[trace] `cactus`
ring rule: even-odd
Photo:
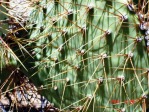
[[[37,87],[42,85],[43,89],[41,93],[61,111],[84,112],[116,112],[114,111],[122,112],[126,111],[131,112],[131,111],[146,112],[148,104],[147,102],[148,88],[148,66],[149,62],[148,58],[149,46],[148,38],[149,34],[148,15],[148,4],[147,0],[132,0],[90,0],[86,1],[80,0],[35,0],[29,1],[28,10],[30,14],[29,16],[27,12],[25,19],[23,14],[19,12],[20,16],[16,15],[11,12],[7,12],[12,16],[14,21],[20,26],[15,29],[13,27],[11,33],[9,30],[6,37],[10,37],[11,42],[8,42],[9,46],[7,48],[7,42],[5,38],[0,38],[3,49],[0,49],[8,52],[10,56],[5,55],[4,57],[7,61],[6,65],[10,65],[19,66],[21,70],[27,74],[30,79],[34,82]],[[2,69],[5,65],[5,61],[1,65]],[[12,35],[12,31],[14,35],[14,38]],[[16,45],[12,46],[15,42]]]

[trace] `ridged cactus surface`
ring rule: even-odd
[[[145,112],[149,104],[147,102],[149,71],[148,73],[149,58],[148,60],[149,44],[148,0],[144,0],[66,0],[43,0],[39,1],[30,1],[28,10],[30,15],[26,20],[25,24],[22,24],[22,20],[14,18],[15,22],[19,22],[20,26],[18,29],[12,28],[12,32],[9,30],[6,37],[11,39],[11,43],[7,48],[7,42],[2,36],[0,39],[2,48],[0,48],[3,51],[8,52],[8,56],[3,54],[4,58],[2,57],[0,60],[8,60],[6,64],[12,64],[19,66],[33,81],[38,86],[42,86],[42,94],[51,102],[63,112],[69,111],[74,112],[125,112]],[[2,61],[1,68],[3,68],[5,62]],[[13,14],[9,13],[9,15],[16,16]],[[22,29],[25,33],[22,33]]]

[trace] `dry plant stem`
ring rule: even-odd
[[[16,105],[18,109],[23,109],[24,107],[29,108],[36,108],[34,109],[38,110],[42,109],[46,111],[50,110],[49,111],[53,109],[53,111],[57,112],[59,110],[53,106],[50,102],[38,93],[38,90],[29,80],[19,69],[15,69],[10,76],[10,77],[6,83],[10,83],[12,87],[14,85],[16,86],[9,92],[3,93],[2,91],[0,100],[1,106],[2,106],[10,108],[15,108]],[[7,82],[11,79],[13,79],[13,82]],[[29,106],[31,107],[28,107]]]

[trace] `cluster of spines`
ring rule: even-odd
[[[126,51],[125,50],[130,47],[128,46],[125,47],[125,48],[121,50],[121,51],[119,54],[115,54],[119,57],[123,56],[126,57],[126,58],[123,70],[123,74],[126,69],[125,67],[127,63],[130,59],[131,62],[129,63],[132,63],[132,58],[134,54],[133,53],[136,46],[134,46],[131,50],[133,51],[131,52],[128,51],[128,53],[122,54],[121,53],[124,53],[122,51]],[[115,14],[111,12],[107,12],[106,10],[102,9],[99,10],[104,10],[104,12],[111,13],[115,16],[118,17],[118,20],[120,24],[124,22],[124,23],[129,21],[126,20],[128,20],[128,16],[124,14],[125,15],[121,14],[117,9],[116,11],[120,14]],[[86,25],[85,25],[81,27],[77,26],[79,30],[83,34],[83,38],[87,38],[84,36],[86,36],[86,32],[87,32],[89,28],[87,27],[90,25],[96,27],[88,20],[87,19]],[[78,49],[76,52],[78,56],[82,56],[82,57],[87,53],[88,53],[90,49],[88,48],[90,47],[84,47],[85,46],[89,44],[84,41],[85,43],[81,46],[83,46],[83,48],[82,49]],[[91,4],[92,5],[84,5],[86,8],[86,13],[92,14],[93,17],[93,11],[97,9],[95,8],[99,9],[98,8]],[[63,54],[64,53],[66,52],[62,52],[68,49],[63,47],[67,46],[67,42],[70,40],[66,40],[66,42],[65,40],[63,44],[58,47],[57,46],[57,51],[58,51]],[[103,38],[106,38],[106,36],[112,34],[110,33],[115,33],[116,35],[117,31],[116,34],[113,29],[112,32],[109,30],[103,30],[102,28],[98,28],[103,32],[104,32],[101,37],[100,40]],[[136,11],[137,11],[134,6],[133,2],[129,2],[125,4],[128,8],[129,10],[134,12],[137,13]],[[73,68],[74,69],[80,70],[84,68],[80,68],[79,66],[75,66],[75,65],[71,63],[73,62],[68,62],[68,60],[63,60],[62,59],[62,63],[63,61],[65,62],[66,61],[67,66],[69,66]],[[63,13],[62,12],[62,17],[73,15],[73,10],[72,10],[65,11],[68,13]],[[136,37],[138,38],[133,38],[134,41],[132,45],[136,45],[137,43],[142,41],[142,38],[140,37]],[[103,60],[105,57],[106,56],[107,59],[112,58],[112,56],[110,56],[103,55],[103,58],[101,55],[101,58],[96,58],[99,59]],[[60,31],[64,37],[63,37],[64,39],[66,34],[67,36],[67,30],[64,30]],[[56,21],[55,19],[51,19],[53,20],[53,25],[55,25]],[[115,79],[122,81],[121,80],[120,76],[117,76],[119,77]],[[71,23],[75,25],[74,22],[67,20]],[[84,62],[85,59],[86,61],[86,56],[85,58],[80,62]],[[56,65],[57,64],[60,64],[61,62],[60,60],[58,63],[56,61]],[[126,77],[122,75],[123,78],[122,79],[123,81],[125,78]],[[58,5],[60,1],[57,1],[56,4]],[[55,58],[54,59],[55,59],[59,60],[57,57]],[[117,26],[120,26],[118,23]],[[65,16],[63,14],[67,14]],[[88,13],[90,12],[92,12],[92,13]],[[92,39],[91,42],[93,41]],[[104,79],[107,80],[109,79]],[[61,15],[60,13],[59,15]],[[54,58],[50,58],[52,59]],[[105,66],[104,64],[103,66]],[[69,30],[69,27],[68,28]]]
[[[135,69],[135,66],[131,63],[133,63],[134,49],[137,47],[135,46],[131,49],[127,45],[118,53],[113,56],[111,54],[107,53],[96,53],[94,54],[96,55],[91,58],[89,57],[88,57],[90,52],[96,44],[103,42],[106,44],[102,46],[100,46],[101,51],[102,51],[106,50],[104,48],[107,44],[109,40],[108,36],[112,34],[110,33],[117,35],[119,31],[119,26],[124,23],[128,23],[130,21],[126,21],[129,19],[127,15],[123,14],[118,10],[114,9],[118,14],[113,13],[99,7],[95,6],[91,3],[87,3],[90,5],[81,5],[79,6],[85,7],[85,14],[87,18],[86,20],[81,20],[79,20],[84,18],[80,17],[77,21],[73,21],[73,19],[74,15],[79,14],[80,10],[75,11],[71,9],[66,10],[65,8],[66,7],[61,4],[61,1],[54,1],[55,3],[55,7],[64,7],[65,11],[60,13],[57,11],[54,12],[58,14],[54,17],[50,17],[50,15],[47,16],[52,20],[47,22],[47,19],[43,19],[43,23],[50,23],[50,24],[49,28],[53,29],[53,33],[57,31],[57,34],[55,38],[52,38],[52,34],[50,30],[49,32],[51,33],[45,33],[44,29],[49,29],[44,24],[39,27],[39,31],[36,36],[32,37],[33,43],[37,43],[39,44],[35,44],[40,48],[42,52],[38,52],[39,49],[35,50],[35,53],[33,53],[38,55],[38,53],[45,56],[43,52],[46,49],[57,49],[52,51],[54,51],[55,52],[50,52],[50,56],[44,57],[43,59],[39,60],[39,63],[35,66],[39,66],[40,70],[50,67],[51,72],[47,79],[51,80],[52,78],[52,87],[55,87],[62,88],[63,92],[61,100],[67,100],[63,98],[65,91],[65,90],[67,86],[71,85],[71,84],[67,82],[73,82],[72,78],[67,77],[67,75],[65,76],[60,77],[63,73],[64,75],[72,71],[78,72],[83,71],[82,74],[86,70],[87,66],[89,68],[88,64],[89,64],[93,63],[88,62],[88,58],[92,60],[94,64],[95,61],[99,60],[100,65],[95,63],[95,66],[99,65],[93,68],[95,70],[89,70],[93,72],[91,75],[93,76],[95,71],[99,68],[98,67],[102,65],[103,71],[104,71],[103,80],[96,78],[96,80],[99,85],[103,83],[104,79],[108,87],[108,81],[110,76],[106,76],[108,70],[106,70],[109,65],[106,66],[105,60],[106,61],[116,57],[121,58],[125,58],[124,68],[122,68],[123,71],[121,76],[114,76],[117,78],[112,78],[117,81],[121,84],[127,79],[124,73],[127,69],[126,66],[129,61],[134,68],[131,67],[131,69]],[[116,17],[118,21],[118,24],[116,24],[116,29],[108,30],[99,26],[94,25],[92,22],[93,17],[96,10],[98,11],[102,11]],[[70,46],[70,41],[72,45],[74,43],[70,40],[73,40],[74,37],[66,38],[71,35],[69,35],[71,29],[71,25],[76,27],[76,32],[75,32],[78,36],[81,33],[84,40],[82,40],[82,44],[81,48],[78,42],[78,48],[74,47],[74,50],[72,46],[72,50],[72,51],[76,52],[76,57],[72,56],[68,57],[66,52],[66,51],[71,50],[68,46]],[[127,2],[124,6],[127,6],[130,11],[135,12],[138,16],[140,24],[140,29],[145,30],[147,30],[146,35],[148,31],[146,28],[147,24],[147,22],[143,22],[141,18],[142,18],[137,9],[135,9],[133,2]],[[90,37],[87,34],[91,27],[90,26],[94,27],[96,30],[96,28],[102,32],[101,34],[102,35],[97,37],[97,40],[94,38],[89,41],[89,40],[86,39]],[[138,38],[132,38],[133,41],[132,45],[135,45],[139,42],[141,42],[143,38],[139,37],[136,37]],[[88,84],[93,82],[95,77],[91,77],[91,81],[90,78],[88,81],[89,76],[83,76],[86,77],[87,81],[84,82],[84,85]],[[44,43],[43,41],[43,46],[38,40],[46,39],[47,35],[49,38],[50,43]],[[85,25],[79,26],[76,24],[78,20],[83,21],[85,21]],[[68,21],[63,26],[61,22],[58,22],[65,18]],[[42,9],[44,14],[45,18],[47,13],[46,7],[45,8],[44,5]],[[148,49],[148,36],[145,36],[145,43]],[[78,109],[83,109],[83,111],[88,110],[85,106],[81,108],[78,108],[81,106],[75,108]],[[61,71],[53,67],[54,65],[58,68],[63,67],[64,69]],[[55,42],[61,37],[63,38],[62,42]],[[65,3],[74,5],[75,6],[79,5],[80,4],[73,4],[74,0],[72,3],[71,2]],[[60,81],[64,82],[64,89],[61,85]],[[50,61],[54,61],[53,65],[49,66],[48,64],[52,62]],[[90,97],[86,100],[88,101],[88,99],[91,99],[95,96],[93,95],[90,96],[94,96]],[[40,2],[39,1],[36,5],[40,7]],[[81,78],[77,81],[76,82],[82,81],[83,84],[83,81]],[[94,45],[90,46],[89,47],[90,43],[95,43]],[[131,37],[127,37],[129,38],[127,39],[131,41]],[[127,51],[129,48],[132,52]],[[52,10],[60,10],[56,8]],[[79,74],[81,76],[75,76],[78,78],[82,76]],[[70,67],[69,68],[68,70],[64,68]],[[109,28],[113,26],[111,24],[110,27],[108,26]],[[38,30],[38,26],[33,26],[36,27]],[[114,8],[114,5],[110,7]],[[69,52],[67,53],[69,54],[73,52]],[[55,79],[57,76],[58,78],[59,79]],[[119,68],[115,70],[118,71]],[[41,65],[39,64],[43,65],[45,66],[40,66]],[[41,55],[41,57],[39,59],[43,57]],[[40,77],[42,78],[42,74]],[[123,111],[126,109],[122,109]],[[34,24],[35,25],[39,23]],[[109,19],[110,21],[110,16]],[[79,61],[76,60],[78,59]],[[53,71],[55,70],[56,72]],[[58,82],[59,84],[56,83]],[[59,85],[57,86],[54,85]]]

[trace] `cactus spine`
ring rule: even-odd
[[[121,112],[128,111],[141,111],[145,112],[147,109],[148,73],[148,66],[149,62],[148,58],[149,46],[148,38],[149,34],[148,11],[148,4],[147,0],[133,0],[135,1],[129,0],[90,0],[86,1],[80,0],[43,0],[39,1],[31,1],[32,11],[26,24],[24,27],[28,32],[29,36],[26,38],[21,37],[27,44],[22,46],[28,51],[25,50],[25,54],[30,54],[22,58],[16,58],[18,63],[28,70],[28,74],[32,79],[36,78],[36,80],[40,81],[40,85],[37,81],[34,81],[37,86],[43,85],[44,88],[42,94],[56,105],[61,111],[86,112],[96,112],[101,111],[108,112],[117,111]],[[29,61],[25,61],[26,58],[31,60]],[[31,56],[35,59],[30,59]],[[9,50],[8,52],[13,56]]]

